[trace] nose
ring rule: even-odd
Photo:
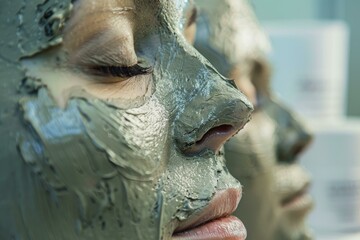
[[[177,120],[175,132],[175,136],[179,136],[175,140],[178,148],[184,155],[193,156],[210,151],[211,154],[217,154],[225,142],[238,132],[249,120],[253,107],[246,97],[228,81],[219,78],[218,81],[214,81],[208,93],[201,92],[191,101],[185,107]]]
[[[272,108],[271,114],[277,125],[277,156],[279,161],[285,163],[292,163],[296,161],[298,156],[303,152],[312,141],[313,135],[305,126],[299,116],[298,116],[285,106],[277,101],[278,100],[273,100],[272,103],[273,107]]]

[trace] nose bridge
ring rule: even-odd
[[[203,151],[204,146],[211,151],[216,152],[222,146],[223,142],[237,132],[249,119],[253,108],[251,104],[243,94],[235,88],[233,84],[220,75],[203,56],[192,47],[180,39],[166,38],[162,45],[162,53],[158,55],[158,67],[154,75],[157,80],[155,95],[163,100],[169,114],[169,118],[172,122],[171,126],[174,132],[173,139],[180,151],[187,155],[193,155]],[[189,151],[185,151],[186,147]]]
[[[206,89],[200,89],[195,95],[191,97],[192,101],[189,101],[181,114],[178,118],[178,120],[183,126],[184,131],[188,132],[191,129],[196,128],[196,125],[218,125],[225,122],[230,124],[235,123],[244,119],[247,119],[252,109],[252,105],[243,94],[220,78],[218,76],[216,80],[203,80],[206,81],[211,81],[211,83],[203,83],[206,85]],[[216,75],[211,77],[216,78]]]
[[[209,129],[223,125],[233,126],[237,127],[245,124],[249,120],[253,107],[244,94],[237,90],[231,82],[223,78],[212,66],[193,56],[190,56],[188,61],[199,61],[202,67],[196,68],[192,68],[188,76],[189,85],[185,96],[186,102],[176,118],[175,129],[176,142],[180,149],[190,145],[199,140]]]
[[[276,110],[273,117],[277,125],[277,153],[279,161],[284,162],[291,163],[295,161],[297,157],[311,142],[313,138],[313,134],[311,132],[306,126],[301,118],[297,114],[292,111],[286,106],[274,99],[272,103],[275,106]]]
[[[234,82],[223,77],[218,72],[201,54],[188,44],[182,42],[177,39],[166,46],[163,50],[163,55],[160,62],[162,71],[162,77],[166,73],[165,77],[171,79],[171,84],[167,86],[168,82],[164,83],[168,91],[172,90],[172,95],[175,100],[178,109],[184,108],[189,109],[196,107],[196,109],[203,108],[204,104],[207,102],[211,102],[214,107],[219,105],[218,101],[228,101],[232,99],[238,99],[251,109],[252,109],[252,105],[242,93],[237,90]]]
[[[196,50],[192,49],[189,52],[186,46],[183,51],[185,51],[184,62],[189,65],[191,70],[189,72],[190,77],[189,81],[191,82],[192,90],[193,95],[204,104],[207,102],[215,108],[223,107],[227,105],[235,104],[234,107],[236,106],[236,103],[241,103],[245,109],[252,111],[253,107],[251,103],[243,93],[236,88],[236,84],[233,80],[227,79],[218,72],[205,57],[200,54]],[[197,103],[193,102],[188,105],[188,108],[192,108],[189,106]],[[198,66],[200,67],[193,67]]]

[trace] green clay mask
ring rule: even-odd
[[[0,124],[1,141],[5,147],[1,152],[0,187],[3,193],[0,205],[0,239],[45,239],[169,239],[180,224],[203,210],[218,191],[230,189],[241,189],[240,183],[231,176],[225,166],[220,142],[203,137],[213,129],[229,129],[233,135],[248,121],[252,107],[248,100],[234,87],[232,82],[224,78],[195,50],[187,43],[181,34],[180,24],[183,5],[182,1],[155,1],[129,0],[113,1],[79,0],[72,3],[54,0],[26,2],[6,1],[1,3],[0,8],[10,10],[1,15],[1,29],[5,30],[1,37],[0,78],[3,82],[1,120]]]

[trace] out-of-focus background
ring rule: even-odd
[[[356,0],[306,0],[298,1],[276,0],[250,0],[261,23],[267,25],[270,21],[270,24],[274,22],[280,24],[289,25],[288,21],[313,21],[330,22],[334,21],[344,23],[349,30],[349,55],[347,59],[349,63],[346,70],[348,71],[348,87],[346,91],[346,114],[349,116],[356,116],[360,117],[360,109],[359,105],[360,101],[360,96],[359,92],[360,88],[360,65],[360,16],[359,12],[360,8],[360,1]],[[327,41],[332,41],[332,39],[327,39]]]
[[[279,97],[302,116],[315,133],[315,139],[312,145],[300,159],[301,163],[311,172],[314,181],[311,192],[316,202],[316,207],[310,217],[309,224],[313,230],[317,239],[355,240],[360,239],[360,105],[360,31],[360,0],[303,0],[299,1],[279,0],[249,0],[253,6],[256,14],[271,40],[272,44],[272,51],[269,56],[273,66],[273,88]]]

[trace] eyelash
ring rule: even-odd
[[[90,68],[93,73],[97,75],[104,76],[108,76],[124,78],[128,78],[139,75],[144,75],[149,74],[153,72],[153,68],[151,66],[147,67],[141,66],[139,63],[132,66],[94,66]]]

